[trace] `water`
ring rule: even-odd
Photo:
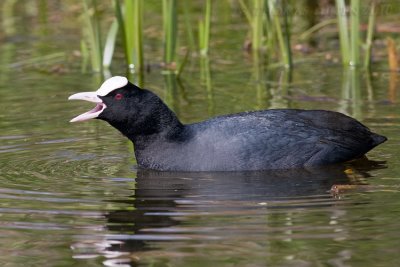
[[[69,119],[93,106],[89,103],[65,101],[74,92],[93,90],[100,84],[97,75],[80,73],[80,58],[72,55],[71,46],[79,50],[78,22],[72,23],[65,15],[43,24],[35,24],[28,34],[22,25],[27,25],[31,15],[23,13],[9,17],[24,21],[1,43],[0,107],[0,266],[302,266],[397,266],[399,261],[400,170],[398,162],[400,120],[396,77],[387,73],[379,66],[369,77],[364,73],[348,72],[318,56],[299,63],[291,74],[278,70],[266,71],[231,43],[227,43],[223,53],[215,53],[209,62],[198,64],[197,60],[185,70],[180,83],[156,69],[146,76],[145,85],[164,98],[184,122],[193,122],[221,114],[272,107],[311,108],[337,110],[358,118],[373,130],[388,137],[389,141],[369,153],[369,161],[311,170],[232,173],[166,173],[138,170],[132,152],[131,144],[114,129],[99,120],[70,125]],[[339,185],[339,192],[330,192],[332,185]],[[123,68],[114,70],[113,75],[123,74]],[[222,24],[220,31],[226,33]]]

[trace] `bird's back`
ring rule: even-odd
[[[354,119],[337,112],[310,110],[277,109],[271,110],[241,113],[216,117],[206,121],[185,126],[184,137],[177,141],[163,142],[154,146],[157,150],[157,169],[196,171],[219,171],[277,169],[322,165],[347,161],[363,155],[378,144],[384,142],[386,138],[373,133],[366,127]]]

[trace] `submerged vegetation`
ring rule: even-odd
[[[222,0],[217,2],[209,0],[201,1],[189,1],[165,0],[155,3],[151,1],[135,0],[116,0],[108,2],[93,0],[82,0],[84,14],[82,50],[84,56],[90,57],[92,71],[101,71],[110,68],[115,48],[123,47],[127,69],[132,73],[143,73],[145,59],[144,45],[147,40],[143,33],[149,26],[162,31],[163,53],[163,59],[160,66],[169,71],[178,73],[182,71],[188,57],[209,56],[213,46],[212,25],[218,23],[219,17],[216,13],[224,9],[224,13],[230,12],[247,23],[249,35],[243,38],[243,49],[249,53],[258,54],[269,67],[277,67],[292,68],[295,61],[294,51],[296,47],[318,50],[318,44],[315,40],[325,32],[328,36],[332,31],[336,33],[337,46],[343,65],[358,68],[369,68],[371,60],[377,12],[379,4],[376,0],[366,1],[355,0],[315,1],[305,0],[301,1],[281,0],[240,0],[234,1]],[[149,8],[153,11],[161,6],[162,25],[157,25],[148,17],[144,23],[143,17]],[[302,28],[298,26],[300,20],[305,20],[307,25]],[[109,3],[113,3],[114,7],[110,10]],[[324,14],[324,9],[337,12],[328,12]],[[100,16],[100,8],[103,12]],[[194,26],[197,22],[198,27]]]

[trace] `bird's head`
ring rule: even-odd
[[[106,121],[130,138],[135,135],[140,134],[151,134],[161,132],[171,127],[176,127],[181,125],[179,121],[171,110],[164,104],[160,98],[150,91],[140,88],[131,83],[124,77],[118,76],[114,76],[103,83],[97,91],[93,92],[84,92],[71,95],[68,100],[83,100],[96,103],[96,105],[93,109],[78,116],[72,119],[71,122],[85,121],[94,118]]]
[[[71,95],[68,99],[71,100],[83,100],[96,103],[95,107],[89,111],[82,114],[72,119],[70,122],[75,122],[84,121],[95,118],[104,120],[110,122],[119,122],[121,123],[128,120],[138,108],[138,102],[140,102],[140,89],[128,81],[127,78],[119,76],[114,76],[114,77],[107,79],[100,87],[97,91],[91,92],[82,92]]]

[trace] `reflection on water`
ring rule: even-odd
[[[304,239],[341,241],[350,238],[350,229],[340,223],[340,219],[347,214],[346,206],[348,202],[334,198],[330,193],[330,188],[335,184],[362,183],[369,175],[369,171],[386,167],[383,163],[366,161],[349,165],[324,168],[263,172],[172,173],[141,170],[137,172],[136,184],[131,196],[115,200],[112,202],[129,204],[124,209],[108,212],[104,215],[107,220],[106,226],[110,234],[104,235],[102,240],[74,244],[74,258],[87,258],[96,253],[114,259],[105,261],[110,265],[126,264],[133,267],[140,263],[148,263],[171,264],[171,266],[185,266],[193,261],[199,261],[198,265],[221,261],[220,257],[224,257],[228,248],[241,253],[262,250],[257,253],[253,253],[254,261],[260,264],[267,262],[271,264],[279,263],[282,259],[264,261],[263,249],[269,243],[283,243],[286,247],[297,246],[297,242]],[[287,258],[288,263],[297,264],[291,257]],[[236,263],[246,263],[246,257]],[[236,255],[239,259],[245,255]]]

